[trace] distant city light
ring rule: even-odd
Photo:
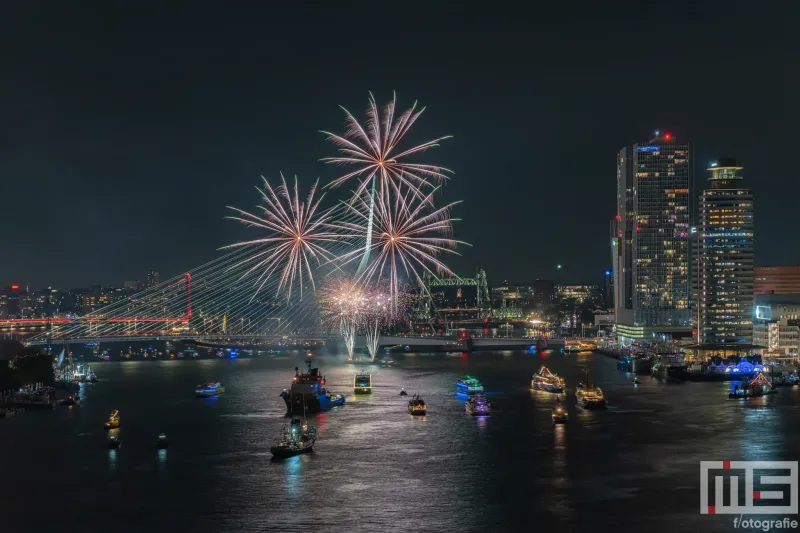
[[[557,268],[559,271],[562,267],[562,265],[560,264],[559,265],[558,263]]]
[[[715,167],[719,164],[716,162],[711,162],[710,165],[710,167]]]
[[[605,273],[606,276],[610,276],[611,275],[611,271],[610,270],[606,270]]]
[[[666,134],[665,132],[664,137],[666,140],[670,140],[671,138],[671,134],[667,133]]]
[[[655,130],[655,135],[656,137],[659,136],[660,132],[659,130]]]
[[[19,289],[19,285],[15,284],[12,284],[11,287],[12,290],[16,290]]]

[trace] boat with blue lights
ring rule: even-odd
[[[476,394],[469,398],[465,403],[465,408],[466,412],[473,416],[490,416],[490,402],[481,394]]]
[[[564,380],[556,374],[551,372],[546,366],[542,366],[539,370],[533,377],[531,383],[531,389],[554,393],[563,393],[565,386]]]
[[[341,394],[329,392],[325,387],[325,378],[320,373],[319,368],[312,368],[312,360],[307,360],[307,371],[301,374],[296,366],[291,389],[282,391],[281,396],[285,401],[288,413],[293,414],[311,414],[325,411],[345,403],[345,397]]]
[[[372,394],[372,384],[371,375],[364,371],[364,372],[354,375],[354,394]]]
[[[195,390],[195,395],[198,397],[210,397],[217,396],[225,392],[225,388],[222,383],[216,382],[207,382],[197,386]]]
[[[309,426],[306,421],[294,418],[291,422],[288,428],[284,428],[282,437],[277,444],[271,447],[271,453],[276,458],[284,458],[306,453],[313,451],[313,446],[315,442],[317,434],[317,429],[313,426]]]
[[[758,373],[753,379],[741,384],[736,384],[729,394],[729,398],[749,398],[778,393],[771,382],[764,373]]]
[[[478,379],[468,375],[458,380],[456,386],[457,393],[465,395],[474,395],[484,393],[484,388]]]

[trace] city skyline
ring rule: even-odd
[[[13,40],[20,54],[1,61],[13,84],[0,87],[0,97],[15,103],[2,127],[7,149],[0,161],[0,172],[10,178],[2,221],[8,229],[0,279],[32,286],[78,286],[139,278],[154,265],[167,279],[214,258],[218,247],[243,239],[244,231],[224,223],[225,205],[249,205],[253,183],[282,171],[304,176],[301,187],[337,178],[337,170],[317,160],[331,154],[319,130],[339,131],[343,123],[338,104],[361,114],[368,90],[383,102],[396,90],[403,102],[417,99],[429,108],[417,126],[421,140],[443,131],[454,136],[436,152],[441,164],[457,173],[444,187],[448,198],[463,198],[457,234],[473,246],[448,264],[460,276],[483,264],[495,279],[553,279],[575,283],[598,283],[609,266],[606,222],[611,212],[614,159],[619,146],[628,145],[660,129],[693,143],[695,176],[717,157],[733,156],[759,181],[753,184],[760,234],[756,264],[800,264],[800,250],[781,248],[779,233],[798,229],[780,218],[800,191],[790,159],[773,156],[786,150],[796,110],[786,100],[798,73],[783,67],[791,54],[770,20],[755,12],[737,34],[707,35],[704,19],[735,19],[735,11],[710,4],[691,6],[692,17],[642,6],[636,16],[654,20],[645,33],[634,21],[598,7],[578,16],[556,7],[544,13],[519,8],[506,14],[458,15],[431,10],[430,19],[449,21],[401,45],[387,37],[370,38],[338,34],[341,14],[325,9],[280,12],[276,31],[254,38],[265,11],[224,15],[225,27],[216,31],[218,15],[192,13],[195,30],[186,29],[181,12],[166,10],[158,27],[135,15],[119,17],[112,11],[88,15],[19,9],[16,25],[1,38]],[[643,94],[629,76],[650,61],[673,73],[671,86]],[[320,45],[333,39],[364,52],[365,70]],[[734,71],[748,74],[719,92],[716,83]],[[389,19],[387,29],[405,26],[401,16]],[[151,29],[147,40],[137,39],[140,27]],[[292,48],[274,47],[287,41],[303,43]],[[41,89],[59,87],[46,96]],[[415,60],[396,67],[407,56]],[[415,54],[433,48],[436,54]]]

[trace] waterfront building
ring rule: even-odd
[[[153,287],[159,284],[160,278],[159,272],[153,270],[149,270],[147,274],[147,288]]]
[[[558,299],[562,301],[567,300],[573,300],[577,304],[587,303],[597,299],[599,289],[597,285],[558,285],[556,288],[556,295]]]
[[[548,305],[553,303],[555,299],[555,284],[553,280],[541,280],[537,279],[533,284],[533,300],[536,305]]]
[[[722,345],[753,344],[753,304],[754,258],[753,195],[751,190],[741,188],[741,167],[732,159],[724,159],[710,166],[710,187],[703,190],[699,198],[697,256],[698,284],[696,301],[697,311],[697,337],[701,345]]]
[[[689,256],[691,159],[691,145],[687,142],[679,142],[670,134],[656,132],[656,136],[649,141],[622,148],[617,156],[617,212],[611,224],[612,269],[618,340],[624,345],[639,340],[653,340],[691,335],[692,321],[690,306]]]
[[[753,343],[765,347],[768,354],[796,354],[800,348],[800,304],[784,304],[756,306],[753,327]]]

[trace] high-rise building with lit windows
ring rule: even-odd
[[[698,212],[699,224],[698,261],[697,330],[700,344],[721,345],[752,344],[753,336],[754,242],[753,195],[751,190],[741,188],[741,167],[732,159],[724,159],[710,166],[710,188],[704,189],[700,195]]]
[[[657,133],[650,141],[623,147],[617,155],[617,212],[611,226],[611,235],[614,294],[618,339],[623,343],[639,340],[659,340],[664,338],[691,335],[692,319],[689,302],[690,296],[689,257],[691,158],[690,143],[677,141],[670,133]]]

